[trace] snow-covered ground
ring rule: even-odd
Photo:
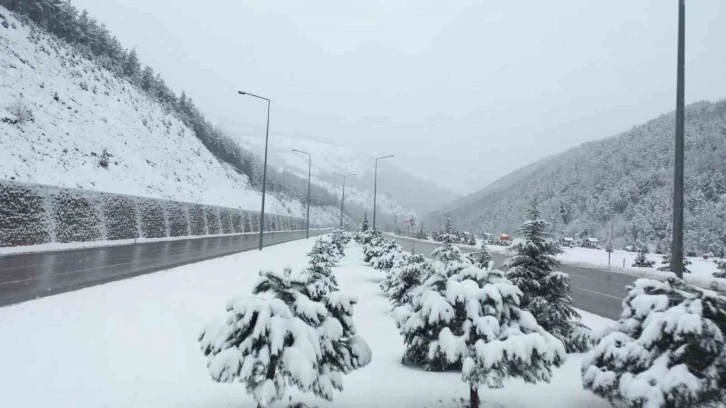
[[[571,265],[579,265],[608,266],[608,253],[604,250],[579,247],[573,248],[563,248],[564,254],[557,256],[562,262]],[[655,254],[645,254],[648,259],[656,263],[652,268],[634,268],[632,265],[638,253],[621,250],[615,250],[611,255],[611,266],[615,268],[623,269],[649,270],[654,271],[663,266],[661,263],[664,256]],[[713,272],[718,271],[713,257],[706,260],[699,257],[687,257],[693,264],[686,267],[691,271],[693,276],[711,277]],[[490,245],[489,247],[493,253],[506,254],[507,247],[494,245]]]
[[[646,254],[647,259],[656,262],[652,268],[631,267],[638,253],[621,250],[615,250],[611,255],[610,265],[608,268],[608,253],[601,249],[594,249],[579,247],[573,248],[563,248],[564,252],[556,257],[561,263],[570,266],[579,266],[587,268],[594,268],[605,271],[624,273],[640,277],[653,277],[662,276],[663,272],[656,269],[662,266],[663,255]],[[717,258],[710,258],[706,260],[699,257],[686,257],[693,264],[686,266],[692,273],[684,275],[686,281],[703,287],[722,290],[726,289],[726,280],[713,278],[712,273],[718,271],[713,259],[724,260]],[[487,246],[491,253],[508,256],[512,255],[506,246],[488,244]],[[432,240],[415,240],[422,242],[436,242]],[[408,239],[412,238],[390,234],[398,237]],[[465,245],[461,247],[472,247]]]
[[[0,178],[28,182],[215,205],[259,211],[262,194],[250,186],[246,175],[241,175],[230,166],[217,160],[186,125],[140,91],[95,63],[84,58],[73,48],[51,36],[23,25],[0,5],[0,11],[7,19],[8,27],[0,26]],[[270,213],[297,216],[305,216],[305,205],[298,201],[282,201],[268,195],[265,209]],[[339,208],[311,208],[311,220],[329,224],[339,219]],[[98,163],[104,150],[111,154],[107,168],[100,167]]]
[[[0,379],[3,407],[42,406],[91,408],[106,407],[250,407],[254,405],[241,384],[217,384],[210,379],[195,338],[204,324],[223,315],[225,301],[232,296],[249,294],[259,269],[279,269],[285,266],[303,267],[313,239],[283,244],[260,251],[252,251],[68,293],[0,308]],[[455,398],[467,396],[467,388],[457,373],[432,373],[401,366],[400,361],[404,346],[391,317],[388,301],[377,286],[381,273],[363,264],[360,245],[351,244],[335,273],[342,289],[360,296],[355,315],[356,325],[373,350],[373,362],[368,366],[344,377],[345,391],[329,403],[307,395],[293,397],[324,407],[456,407]],[[607,402],[582,389],[579,370],[582,355],[569,355],[566,364],[555,371],[552,383],[532,385],[510,380],[503,390],[479,390],[485,407],[579,407],[607,408]],[[584,322],[601,333],[611,321],[583,312]]]

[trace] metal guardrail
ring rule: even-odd
[[[28,300],[167,269],[187,264],[257,248],[259,235],[256,233],[176,240],[54,251],[5,255],[0,256],[0,307]],[[267,246],[304,238],[306,231],[265,232],[264,241]],[[331,229],[310,230],[311,236],[328,233]]]

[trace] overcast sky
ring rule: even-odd
[[[71,0],[79,8],[86,8],[128,47],[135,45],[142,60],[160,72],[177,92],[184,88],[206,114],[265,128],[265,104],[235,95],[237,88],[272,98],[271,131],[320,139],[376,155],[394,153],[396,164],[422,177],[462,193],[472,192],[517,168],[586,141],[610,136],[675,108],[677,2],[673,0],[529,0],[469,1],[391,0],[347,1],[253,0]],[[726,3],[722,0],[688,0],[686,102],[726,98]]]

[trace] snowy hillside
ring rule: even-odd
[[[609,237],[613,217],[616,247],[621,248],[629,244],[650,244],[652,250],[658,242],[663,249],[669,247],[672,218],[672,189],[674,145],[674,116],[671,112],[617,136],[586,144],[518,170],[486,188],[450,205],[430,218],[435,218],[440,213],[449,213],[460,228],[493,233],[514,232],[524,219],[526,207],[532,198],[537,198],[544,217],[551,221],[557,234],[576,237],[592,236],[603,240]],[[726,180],[726,100],[717,103],[699,102],[686,107],[686,173],[685,244],[690,253],[709,252],[722,253],[726,247]]]
[[[251,187],[248,177],[215,157],[200,141],[191,129],[166,109],[138,89],[86,57],[75,48],[27,23],[22,23],[0,6],[0,19],[8,23],[0,25],[0,178],[102,191],[209,204],[259,211],[260,193]],[[269,196],[266,205],[267,212],[303,217],[305,205],[296,200],[283,200]],[[316,208],[311,211],[313,219],[323,222],[337,220],[339,215],[337,206],[325,209]]]
[[[269,151],[271,164],[286,168],[303,177],[307,177],[308,167],[307,156],[292,152],[292,148],[309,152],[313,155],[312,174],[317,183],[327,188],[331,193],[339,195],[341,179],[331,173],[348,174],[356,174],[359,176],[347,178],[346,201],[372,212],[372,203],[375,159],[368,155],[330,143],[305,137],[296,137],[272,133],[270,137]],[[378,211],[390,214],[405,215],[416,214],[420,216],[458,198],[458,194],[412,175],[394,165],[395,158],[379,161],[378,176]],[[245,146],[256,146],[254,151],[264,151],[264,138],[259,137],[260,131],[244,124],[219,120],[220,124],[229,134],[238,136]],[[405,152],[384,152],[392,154],[405,154]]]

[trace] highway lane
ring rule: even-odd
[[[622,312],[622,300],[627,294],[626,287],[634,282],[638,277],[606,270],[602,270],[571,266],[561,265],[559,270],[569,275],[572,289],[572,296],[575,307],[597,315],[617,320]],[[393,236],[389,236],[406,251],[423,254],[427,256],[439,245],[435,243],[416,240]],[[497,254],[492,254],[496,266],[499,267],[509,257]],[[473,247],[460,246],[461,250],[466,253],[474,251]]]
[[[258,248],[259,237],[256,233],[131,244],[124,245],[6,255],[0,255],[0,306],[64,292],[162,270],[217,257]],[[306,231],[265,232],[264,243],[268,246],[304,238]],[[310,230],[311,236],[323,234],[331,230]]]

